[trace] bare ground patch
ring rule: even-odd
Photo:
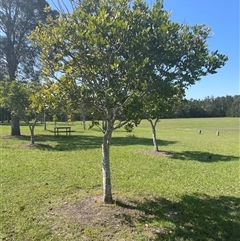
[[[53,218],[52,232],[65,240],[138,240],[139,237],[146,238],[141,240],[156,240],[154,237],[160,233],[164,234],[168,232],[160,227],[153,227],[148,224],[147,220],[151,219],[152,214],[147,213],[143,210],[141,210],[133,200],[123,197],[115,201],[115,203],[111,205],[105,205],[102,201],[102,196],[88,196],[81,200],[74,202],[68,202],[55,209],[52,209],[49,215]]]

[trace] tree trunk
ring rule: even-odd
[[[19,136],[21,135],[20,130],[20,118],[16,115],[12,115],[11,118],[11,135],[14,136]]]
[[[157,118],[153,124],[153,121],[151,120],[148,121],[150,122],[152,129],[152,135],[153,139],[154,151],[158,152],[159,151],[157,142],[156,133],[156,127],[158,120]]]
[[[102,130],[104,134],[107,128],[107,124],[106,121],[102,120]]]
[[[80,110],[80,118],[81,116],[83,130],[86,130],[86,117],[87,113],[84,107],[83,106]]]
[[[35,143],[34,136],[34,127],[36,126],[32,125],[33,126],[29,125],[30,133],[31,137],[30,135],[30,144],[34,144]]]
[[[44,130],[48,129],[46,127],[46,113],[44,112],[43,120],[44,124],[43,122],[44,126]]]
[[[111,185],[110,164],[109,152],[110,148],[110,142],[112,134],[113,129],[108,125],[108,127],[105,133],[104,132],[102,147],[102,165],[103,183],[103,194],[104,192],[103,199],[104,203],[108,204],[112,204],[113,203]]]
[[[82,122],[83,130],[86,130],[86,118],[85,113],[82,113]]]

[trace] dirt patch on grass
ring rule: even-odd
[[[150,227],[147,220],[151,219],[152,214],[144,212],[146,210],[141,210],[133,200],[123,197],[116,200],[114,204],[108,205],[103,204],[102,200],[102,196],[89,196],[73,203],[72,202],[66,203],[60,207],[51,210],[51,216],[54,217],[54,224],[51,231],[56,235],[61,236],[65,240],[137,240],[141,237],[148,238],[145,240],[154,240],[155,235],[167,232],[160,227]]]
[[[116,201],[113,205],[107,205],[103,204],[102,197],[100,196],[89,196],[80,201],[73,203],[67,203],[58,209],[66,217],[73,217],[83,225],[91,225],[93,224],[97,226],[104,226],[109,225],[109,223],[113,224],[115,227],[119,225],[126,224],[131,226],[132,222],[125,217],[128,215],[137,215],[137,211],[133,208],[127,208],[121,207],[120,201]],[[121,216],[125,216],[122,219]]]

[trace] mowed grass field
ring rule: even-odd
[[[89,130],[83,130],[80,122],[66,123],[57,123],[58,126],[70,125],[73,131],[71,136],[65,136],[63,132],[60,137],[54,137],[53,133],[54,123],[47,123],[47,131],[43,131],[43,126],[39,124],[35,130],[37,146],[29,146],[29,128],[22,123],[21,130],[22,137],[9,137],[10,126],[6,124],[0,125],[1,143],[1,229],[0,240],[16,241],[81,240],[166,240],[236,241],[240,239],[240,173],[239,150],[239,118],[203,118],[201,119],[164,119],[159,122],[157,128],[157,137],[161,153],[155,154],[153,150],[152,139],[150,124],[145,120],[129,134],[123,129],[115,131],[111,143],[111,151],[110,155],[113,196],[115,201],[114,205],[103,205],[101,201],[102,189],[101,156],[101,148],[102,132],[96,128]],[[220,131],[220,136],[216,135],[216,131]],[[202,134],[197,133],[201,128]]]

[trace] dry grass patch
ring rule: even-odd
[[[148,220],[152,218],[153,214],[149,213],[139,207],[139,202],[125,197],[119,197],[113,205],[105,205],[102,201],[102,196],[95,196],[91,195],[75,202],[66,202],[61,206],[51,210],[49,214],[54,220],[54,224],[52,228],[53,233],[62,237],[66,240],[79,238],[82,240],[120,240],[132,240],[141,236],[148,240],[154,240],[155,235],[161,233],[165,233],[168,231],[160,227],[152,227],[146,222],[144,225],[144,220]],[[67,228],[71,226],[71,230],[75,230],[75,232],[71,233],[70,229]],[[64,229],[65,235],[63,232]]]

